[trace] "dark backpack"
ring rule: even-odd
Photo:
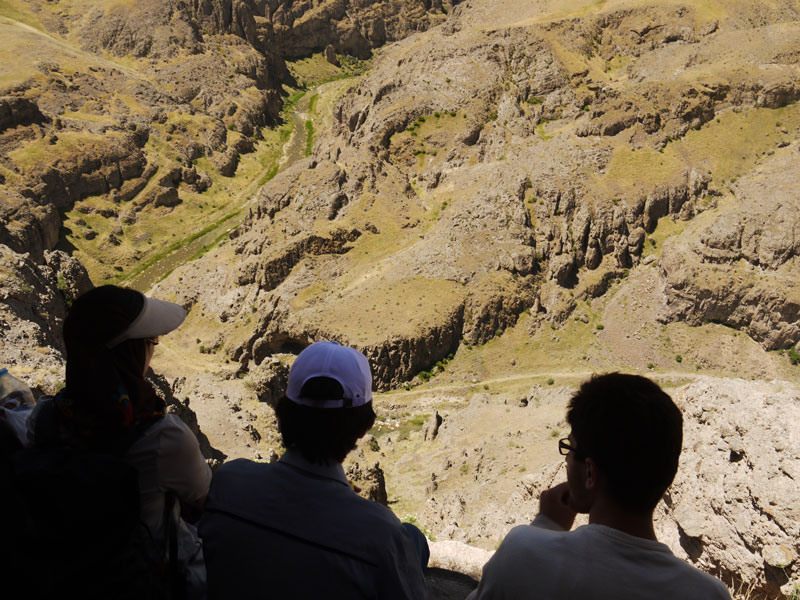
[[[148,529],[140,522],[138,476],[136,470],[118,456],[81,450],[65,446],[21,449],[9,457],[7,473],[18,504],[24,505],[24,515],[13,534],[25,536],[19,542],[36,566],[37,577],[27,587],[26,597],[77,597],[85,599],[156,600],[174,598],[170,577],[168,553],[153,540]]]

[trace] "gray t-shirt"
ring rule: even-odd
[[[397,517],[386,507],[359,497],[347,482],[341,464],[316,465],[308,462],[298,453],[289,451],[277,463],[261,464],[241,459],[227,463],[216,471],[199,529],[203,542],[208,575],[209,598],[292,598],[296,600],[324,598],[421,600],[427,597],[427,588],[415,547]]]
[[[467,600],[496,600],[518,598],[536,598],[542,600],[573,599],[616,600],[730,600],[729,592],[722,582],[675,557],[665,544],[630,535],[615,529],[600,525],[586,525],[569,532],[553,530],[540,516],[531,525],[517,526],[509,532],[494,555],[485,566],[479,587],[469,596]]]

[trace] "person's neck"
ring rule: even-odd
[[[657,541],[656,535],[653,526],[652,512],[643,514],[632,513],[621,508],[608,499],[598,500],[592,505],[589,515],[589,523],[602,525],[619,530],[630,535],[650,540]]]

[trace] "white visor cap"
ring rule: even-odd
[[[129,339],[137,339],[150,338],[164,335],[174,330],[182,324],[187,314],[184,308],[177,304],[170,302],[147,297],[143,295],[144,303],[140,313],[125,330],[107,344],[108,348],[112,348]]]
[[[357,350],[333,342],[323,341],[311,344],[300,353],[291,367],[286,395],[294,403],[306,406],[322,408],[334,408],[357,407],[372,401],[372,376],[367,358]],[[342,399],[315,400],[303,398],[300,392],[307,381],[319,377],[332,378],[342,386],[344,393]]]

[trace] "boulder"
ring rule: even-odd
[[[800,441],[796,433],[800,418],[800,389],[778,382],[757,382],[741,380],[701,379],[673,394],[684,415],[684,445],[679,472],[667,496],[659,527],[665,540],[678,555],[720,576],[732,588],[742,587],[772,598],[782,596],[781,588],[794,578],[800,565],[800,539],[797,535],[797,482],[800,478]]]
[[[331,64],[338,67],[340,64],[334,49],[332,45],[328,44],[325,48],[324,54],[327,61]]]
[[[235,173],[239,159],[239,154],[237,150],[233,148],[229,148],[223,152],[217,152],[212,156],[211,161],[220,174],[226,177],[232,177]]]

